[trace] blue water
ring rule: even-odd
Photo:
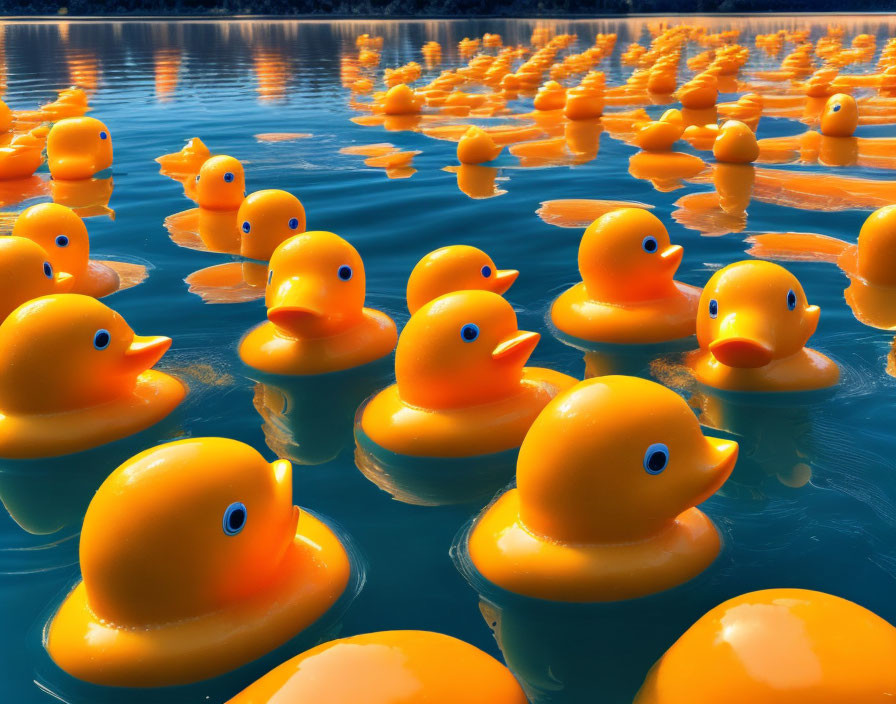
[[[893,334],[862,326],[843,301],[847,278],[830,263],[789,264],[823,314],[812,345],[838,360],[844,373],[834,393],[789,405],[743,407],[697,396],[705,420],[742,441],[742,459],[728,484],[704,506],[725,535],[725,552],[706,578],[670,600],[595,613],[544,611],[543,605],[514,604],[497,619],[458,572],[448,552],[456,535],[486,501],[459,506],[418,506],[393,500],[354,467],[351,437],[352,407],[366,387],[288,389],[287,420],[268,415],[268,429],[252,402],[257,390],[235,354],[240,335],[265,317],[262,302],[208,306],[182,280],[196,270],[230,260],[227,256],[184,250],[171,242],[162,224],[165,216],[190,207],[179,184],[160,176],[154,157],[178,150],[189,137],[200,136],[215,153],[229,153],[245,162],[248,191],[277,186],[299,195],[308,213],[308,228],[335,231],[355,243],[366,263],[369,304],[405,323],[404,284],[418,258],[439,246],[461,242],[481,246],[502,266],[523,272],[509,294],[524,329],[545,331],[545,311],[553,296],[577,279],[576,252],[581,231],[548,226],[534,214],[541,201],[559,198],[627,199],[651,203],[685,253],[678,279],[700,286],[719,267],[744,257],[746,232],[808,230],[853,241],[870,208],[825,212],[751,201],[744,232],[708,238],[673,221],[674,202],[685,193],[708,191],[712,185],[687,183],[663,193],[626,171],[633,148],[603,133],[597,158],[580,166],[524,169],[506,151],[500,158],[502,196],[475,201],[457,189],[456,176],[441,169],[455,163],[454,143],[354,124],[339,77],[340,58],[355,53],[354,38],[363,31],[386,38],[380,69],[420,59],[421,44],[434,38],[444,46],[443,65],[423,76],[461,64],[455,48],[460,38],[498,31],[507,44],[528,43],[535,21],[186,22],[8,23],[1,26],[7,88],[3,98],[15,109],[33,108],[76,80],[90,83],[92,114],[108,124],[115,144],[113,218],[99,216],[88,219],[94,256],[147,263],[152,267],[146,283],[106,299],[139,333],[171,335],[175,345],[160,366],[186,379],[191,390],[168,435],[221,435],[245,441],[273,459],[273,448],[312,464],[295,464],[294,501],[336,521],[353,539],[367,566],[366,584],[342,621],[342,634],[405,628],[443,631],[503,657],[489,626],[494,626],[511,665],[538,701],[622,701],[621,685],[593,667],[618,642],[634,650],[618,679],[638,680],[655,653],[705,609],[737,593],[768,587],[812,587],[850,598],[896,623],[896,531],[893,378],[885,372]],[[0,471],[0,499],[30,532],[2,512],[0,522],[0,701],[18,704],[132,700],[77,683],[54,667],[41,647],[41,632],[56,605],[78,576],[76,533],[90,494],[113,466],[70,467],[65,462],[31,472]],[[631,71],[619,64],[619,54],[630,41],[648,41],[647,19],[555,22],[556,32],[576,32],[582,51],[598,31],[620,34],[615,53],[602,65],[612,86]],[[412,177],[395,181],[338,150],[347,145],[389,141],[404,150],[420,150]],[[715,30],[737,25],[753,57],[748,69],[775,65],[752,46],[755,33],[808,26],[817,40],[832,19],[772,18],[700,20]],[[606,365],[544,334],[532,362],[578,376]],[[236,677],[146,697],[147,701],[223,702],[247,682]],[[650,355],[611,360],[613,367],[665,378],[675,375],[674,356],[655,364]],[[892,18],[846,18],[847,40],[861,31],[877,35],[879,49],[894,30]],[[255,59],[261,54],[282,60],[282,85],[259,93]],[[160,56],[181,58],[176,86],[155,85],[155,64]],[[793,120],[762,118],[760,137],[801,133],[806,127]],[[262,145],[252,135],[264,132],[311,132],[311,139]],[[844,166],[837,173],[890,180],[890,172]],[[896,125],[859,128],[858,136],[896,136]],[[294,431],[299,447],[275,427],[278,422]],[[788,166],[813,172],[829,167]]]

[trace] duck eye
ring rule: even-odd
[[[96,331],[93,342],[94,346],[97,350],[103,350],[110,344],[111,338],[109,331],[101,328],[100,330]]]
[[[649,253],[653,253],[657,251],[658,247],[658,243],[655,237],[651,236],[648,236],[643,239],[642,243],[642,247],[645,252]]]
[[[716,299],[710,299],[708,306],[709,314],[710,318],[716,318],[718,314],[718,303]]]
[[[788,309],[792,311],[796,308],[797,300],[796,294],[793,290],[789,290],[787,296],[787,305]]]
[[[53,271],[52,267],[50,263],[45,261],[43,264],[43,269],[44,275],[48,278],[53,279]]]
[[[245,526],[247,518],[247,510],[245,505],[240,502],[235,502],[228,506],[223,515],[222,527],[225,534],[229,536],[236,536]]]
[[[103,140],[107,139],[108,136],[106,132],[105,131],[101,131],[99,134],[100,139]]]
[[[65,235],[58,235],[55,240],[55,244],[59,247],[64,247],[68,246],[69,242],[69,238]]]
[[[486,278],[490,277],[492,273],[492,270],[490,266],[486,265],[482,267],[481,272],[482,276]]]
[[[273,270],[269,270],[268,278],[267,282],[269,286],[271,282],[273,275]]]
[[[464,325],[461,329],[461,337],[464,342],[474,342],[479,336],[480,331],[478,325],[471,323]]]
[[[248,221],[244,221],[242,224],[242,231],[245,233],[249,233],[251,229],[251,225]]]
[[[340,280],[346,281],[350,280],[353,276],[353,272],[351,267],[347,265],[343,265],[338,268],[337,274]]]
[[[299,227],[299,222],[297,218],[291,218],[288,222],[288,227],[293,230],[295,230]]]
[[[659,474],[664,471],[668,464],[669,458],[669,451],[667,445],[660,443],[656,443],[649,446],[644,456],[643,465],[646,472],[653,475]]]
[[[231,172],[226,172],[223,177],[224,181],[229,183],[234,181],[234,174]]]
[[[834,112],[838,112],[841,108],[841,106],[840,104],[836,104],[832,107],[832,111]]]
[[[199,182],[200,180],[200,175],[197,175],[195,180],[197,181],[195,182]]]

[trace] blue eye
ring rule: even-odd
[[[716,299],[710,299],[708,306],[709,314],[710,318],[716,318],[718,314],[718,303]]]
[[[223,177],[224,181],[229,183],[234,181],[234,174],[230,172],[226,172]]]
[[[299,220],[296,218],[291,218],[288,222],[288,227],[293,230],[297,229],[299,225]]]
[[[241,532],[246,523],[247,517],[247,510],[245,505],[240,502],[235,502],[228,506],[223,515],[222,527],[225,534],[229,536],[234,536]]]
[[[643,464],[645,471],[653,475],[659,474],[664,471],[668,464],[669,458],[669,451],[667,445],[660,443],[655,443],[648,447],[644,457]]]
[[[492,275],[492,270],[490,266],[486,265],[482,267],[481,272],[483,277],[488,278]]]
[[[340,280],[346,281],[350,280],[353,276],[353,272],[351,267],[347,265],[343,265],[338,268],[337,274]]]
[[[200,181],[200,177],[201,176],[197,175],[195,181],[198,182]]]
[[[244,233],[249,233],[251,229],[251,225],[248,221],[244,221],[242,224],[242,229]]]
[[[43,269],[44,275],[48,278],[53,279],[53,270],[51,264],[48,262],[43,262]]]
[[[273,270],[269,270],[268,280],[267,282],[269,286],[271,282],[273,275]]]
[[[97,350],[103,350],[109,346],[111,339],[110,334],[106,329],[101,329],[96,331],[93,342],[94,346]]]
[[[796,294],[793,290],[789,290],[787,296],[787,305],[788,309],[792,311],[796,308],[797,300]]]
[[[55,244],[59,247],[64,247],[68,246],[69,242],[69,238],[64,235],[58,235],[55,240]]]
[[[100,139],[103,140],[107,139],[108,136],[106,132],[105,131],[101,131],[99,134]]]
[[[841,106],[840,104],[836,104],[832,107],[832,111],[834,112],[838,112],[841,108]]]
[[[657,251],[658,247],[658,243],[655,237],[651,236],[648,236],[643,239],[642,243],[642,247],[646,253],[653,253]]]
[[[465,325],[461,329],[461,337],[464,342],[474,342],[479,336],[480,332],[479,328],[476,324],[470,323]]]

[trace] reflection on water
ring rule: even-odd
[[[497,31],[509,47],[560,32],[579,35],[569,52],[583,52],[598,32],[619,34],[614,52],[598,65],[612,90],[632,75],[630,43],[649,44],[652,18],[562,21],[57,21],[0,23],[2,98],[15,110],[34,110],[74,84],[87,92],[92,115],[107,123],[115,144],[112,171],[78,183],[51,181],[44,165],[34,176],[0,182],[0,228],[9,224],[7,212],[52,199],[74,206],[87,219],[93,259],[146,262],[147,280],[106,300],[135,326],[173,336],[167,367],[186,370],[192,388],[175,433],[232,437],[295,461],[294,500],[340,522],[369,563],[366,586],[344,617],[343,635],[404,627],[447,632],[508,660],[537,702],[624,701],[653,657],[705,608],[737,593],[765,587],[812,587],[853,599],[895,623],[896,527],[892,334],[863,326],[893,327],[885,303],[857,286],[826,262],[788,261],[823,316],[812,344],[842,364],[842,383],[827,397],[771,406],[761,400],[739,401],[695,389],[678,364],[680,350],[576,350],[547,333],[544,317],[551,300],[579,278],[576,259],[581,229],[612,201],[648,205],[686,251],[677,279],[701,286],[715,269],[746,256],[744,238],[753,233],[814,232],[853,242],[868,211],[896,200],[896,182],[879,138],[896,138],[891,105],[870,102],[854,143],[800,137],[817,128],[818,102],[769,97],[757,132],[771,156],[756,166],[714,165],[699,129],[664,159],[630,145],[635,121],[658,118],[674,98],[667,95],[626,106],[618,91],[601,122],[495,116],[381,116],[356,109],[383,85],[384,71],[419,61],[422,84],[467,63],[477,49],[461,39]],[[467,242],[522,271],[510,294],[522,328],[544,332],[532,362],[581,377],[620,371],[662,379],[683,391],[704,423],[741,441],[742,459],[727,487],[703,506],[725,536],[723,554],[706,579],[652,601],[567,610],[500,598],[481,584],[472,590],[450,561],[451,539],[508,477],[477,474],[476,501],[445,506],[443,500],[403,501],[430,492],[423,475],[398,471],[360,474],[350,451],[354,406],[389,379],[322,380],[314,385],[248,377],[237,358],[236,343],[263,315],[264,268],[202,241],[213,225],[166,231],[165,217],[192,208],[181,182],[162,177],[155,157],[178,152],[193,137],[245,163],[247,191],[281,187],[300,196],[310,229],[335,231],[355,244],[365,261],[370,305],[405,323],[405,282],[418,258],[441,246]],[[21,703],[121,701],[120,693],[100,693],[64,677],[48,660],[39,642],[45,621],[77,574],[77,530],[92,492],[120,458],[99,455],[86,465],[0,468],[0,622],[0,699]],[[816,42],[833,22],[845,28],[844,47],[860,32],[875,35],[877,53],[896,29],[896,17],[688,18],[711,33],[736,26],[751,56],[739,81],[724,80],[719,114],[755,120],[755,106],[741,96],[774,74],[793,47],[774,32],[805,28]],[[489,165],[457,166],[456,143],[469,121],[489,126],[505,145],[526,138]],[[141,697],[147,701],[223,702],[246,682],[243,676]],[[506,104],[514,113],[531,113],[533,91],[523,90]],[[878,57],[865,53],[843,73],[870,73]],[[706,66],[705,48],[691,45],[682,63]],[[358,48],[355,37],[366,33],[383,40]],[[685,121],[698,126],[708,115],[685,111]],[[599,667],[603,653],[608,665],[626,656],[618,671]],[[449,106],[454,114],[496,107]]]

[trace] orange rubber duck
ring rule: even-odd
[[[692,410],[678,394],[654,382],[635,377],[605,376],[580,382],[551,401],[533,423],[520,448],[515,486],[482,513],[469,534],[468,551],[474,567],[490,582],[508,591],[534,598],[567,602],[606,602],[638,598],[672,588],[702,573],[717,557],[721,548],[720,535],[711,520],[696,507],[718,490],[731,474],[738,454],[738,443],[704,436]]]
[[[180,151],[160,156],[154,160],[160,164],[160,173],[176,180],[184,180],[195,177],[199,172],[202,166],[212,155],[209,149],[200,138],[196,137],[189,140]]]
[[[179,380],[152,368],[170,347],[171,338],[137,336],[120,315],[93,298],[76,294],[57,294],[38,298],[21,305],[0,324],[0,457],[10,459],[53,457],[82,451],[135,434],[168,416],[185,396],[185,388]]]
[[[54,179],[69,181],[87,179],[112,165],[113,157],[112,140],[108,129],[104,123],[92,117],[74,117],[60,120],[51,126],[47,139],[47,155],[49,170]]]
[[[487,290],[502,296],[512,286],[520,272],[516,270],[501,270],[496,267],[492,259],[483,251],[475,247],[464,245],[452,245],[435,250],[421,259],[414,268],[409,278],[407,286],[407,301],[409,312],[413,314],[426,303],[446,293],[461,290]]]
[[[395,348],[397,333],[394,322],[384,313],[365,307],[366,280],[364,266],[358,251],[344,239],[330,232],[312,231],[292,237],[279,246],[271,258],[265,297],[268,321],[249,332],[240,343],[239,355],[247,365],[266,373],[288,375],[312,375],[350,369],[384,357]]]
[[[635,132],[632,138],[632,143],[642,149],[648,151],[656,151],[660,152],[669,151],[677,140],[681,138],[684,128],[681,112],[675,109],[670,109],[657,121],[636,122],[634,126]]]
[[[382,105],[382,111],[387,115],[413,115],[419,113],[424,103],[423,98],[417,96],[413,90],[404,83],[399,83],[388,90],[383,98]]]
[[[891,666],[896,658],[896,628],[874,613],[850,601],[820,592],[801,589],[769,589],[736,596],[708,612],[680,637],[650,671],[633,704],[716,704],[723,701],[727,704],[841,704],[846,701],[864,704],[888,704],[896,694],[896,670]]]
[[[245,198],[245,173],[242,163],[233,157],[225,155],[218,155],[204,161],[195,180],[195,200],[201,209],[217,211],[237,211]]]
[[[457,157],[461,164],[475,165],[494,160],[500,153],[503,147],[497,144],[491,136],[480,128],[471,125],[458,142],[457,149]]]
[[[820,122],[820,130],[822,135],[830,137],[852,137],[858,125],[859,117],[857,103],[851,95],[839,93],[828,98],[821,115]]]
[[[833,386],[839,379],[838,365],[826,356],[804,346],[817,328],[820,312],[817,306],[809,305],[802,287],[794,275],[779,265],[761,261],[740,261],[724,267],[711,277],[701,296],[697,318],[697,335],[700,349],[690,354],[686,361],[700,383],[726,391],[755,392],[790,392],[814,390]]]
[[[666,229],[657,217],[642,208],[623,208],[605,214],[593,222],[584,233],[579,249],[578,260],[583,282],[562,293],[551,306],[551,321],[561,332],[584,341],[596,343],[644,344],[665,342],[694,335],[700,289],[675,281],[673,277],[681,261],[683,250],[681,246],[671,244]]]
[[[70,208],[54,203],[42,203],[29,207],[20,213],[13,226],[12,235],[33,240],[45,250],[54,270],[67,273],[71,278],[71,292],[96,297],[102,297],[118,291],[121,285],[120,276],[113,268],[103,262],[90,259],[88,231],[82,219]]]
[[[99,487],[87,510],[80,537],[81,580],[52,617],[46,636],[46,648],[56,664],[74,677],[104,686],[153,687],[187,684],[220,675],[251,662],[296,636],[328,612],[348,587],[351,570],[349,558],[337,535],[321,520],[292,504],[292,466],[283,459],[269,464],[255,449],[238,441],[220,438],[191,438],[154,447],[125,461]]]
[[[278,246],[288,239],[305,231],[306,222],[305,209],[297,197],[283,190],[271,189],[253,192],[247,196],[239,207],[237,218],[241,234],[240,254],[250,259],[268,261]]]
[[[742,164],[754,162],[758,157],[760,149],[754,132],[745,124],[736,120],[729,120],[722,124],[713,143],[713,154],[717,162]]]
[[[429,457],[473,457],[518,448],[534,417],[559,391],[576,383],[571,377],[551,370],[524,366],[541,337],[538,333],[519,331],[512,306],[495,292],[479,290],[450,292],[423,305],[412,316],[398,340],[395,363],[396,382],[373,397],[361,412],[360,431],[379,447],[404,456]]]
[[[25,133],[15,135],[7,145],[0,147],[0,181],[8,181],[24,179],[32,175],[43,162],[43,151],[47,142],[48,128],[44,126],[38,126]]]
[[[527,700],[523,690],[506,667],[490,656],[469,644],[446,635],[423,631],[387,631],[354,636],[324,643],[285,662],[245,689],[226,704],[273,704],[286,698],[293,702],[326,702],[330,704],[358,704],[363,701],[386,704],[526,704]]]
[[[13,236],[0,237],[0,323],[22,304],[35,298],[56,293],[67,293],[73,284],[71,275],[54,269],[45,250],[41,246],[30,239]]]
[[[686,109],[702,110],[715,106],[718,96],[718,79],[713,73],[701,73],[680,87],[675,95]]]

